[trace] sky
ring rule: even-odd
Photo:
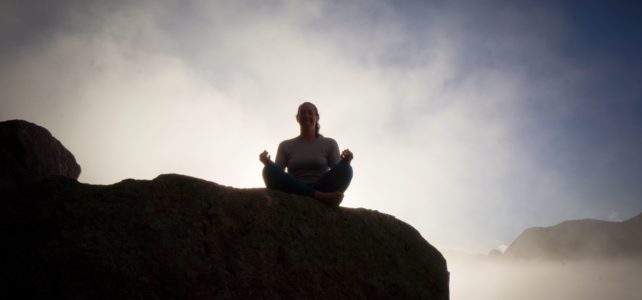
[[[524,229],[534,226],[550,226],[569,219],[590,218],[621,221],[642,212],[642,17],[641,5],[633,1],[229,1],[123,1],[4,1],[0,2],[0,120],[24,119],[46,127],[74,154],[82,169],[79,181],[92,184],[111,184],[127,178],[152,179],[162,173],[179,173],[239,188],[263,187],[259,153],[267,149],[274,157],[279,142],[297,136],[296,107],[305,100],[315,103],[320,113],[321,133],[354,152],[354,178],[343,203],[345,207],[363,207],[390,214],[412,225],[436,248],[485,253],[498,246],[510,244]]]

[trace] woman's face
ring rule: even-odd
[[[299,110],[297,116],[297,120],[301,127],[302,126],[310,126],[314,127],[318,121],[319,117],[318,119],[317,113],[315,108],[312,104],[306,103],[299,107]]]

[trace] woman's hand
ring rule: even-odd
[[[271,162],[270,157],[270,156],[266,150],[264,150],[259,156],[260,161],[265,165],[267,165]]]
[[[343,162],[349,164],[353,158],[353,154],[352,153],[349,149],[345,149],[341,154],[341,162]]]

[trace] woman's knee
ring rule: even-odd
[[[339,174],[341,175],[339,176],[351,178],[353,174],[353,169],[350,164],[344,163],[338,163],[333,169],[333,171]]]
[[[266,187],[270,188],[274,188],[279,185],[279,183],[281,180],[281,174],[283,171],[278,165],[272,164],[268,164],[266,165],[265,165],[262,171],[262,176],[266,185]]]
[[[353,168],[349,164],[343,163],[339,163],[332,168],[329,172],[323,175],[315,185],[315,188],[323,192],[338,192],[336,191],[344,192],[350,184],[352,177]]]
[[[283,169],[283,168],[278,165],[274,164],[269,164],[265,165],[262,171],[264,178],[267,176],[267,177],[271,177],[280,175],[281,173],[285,173]]]

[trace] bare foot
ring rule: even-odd
[[[314,198],[325,204],[329,206],[339,206],[343,199],[344,195],[343,193],[339,192],[334,192],[328,193],[324,192],[316,191],[314,195]]]

